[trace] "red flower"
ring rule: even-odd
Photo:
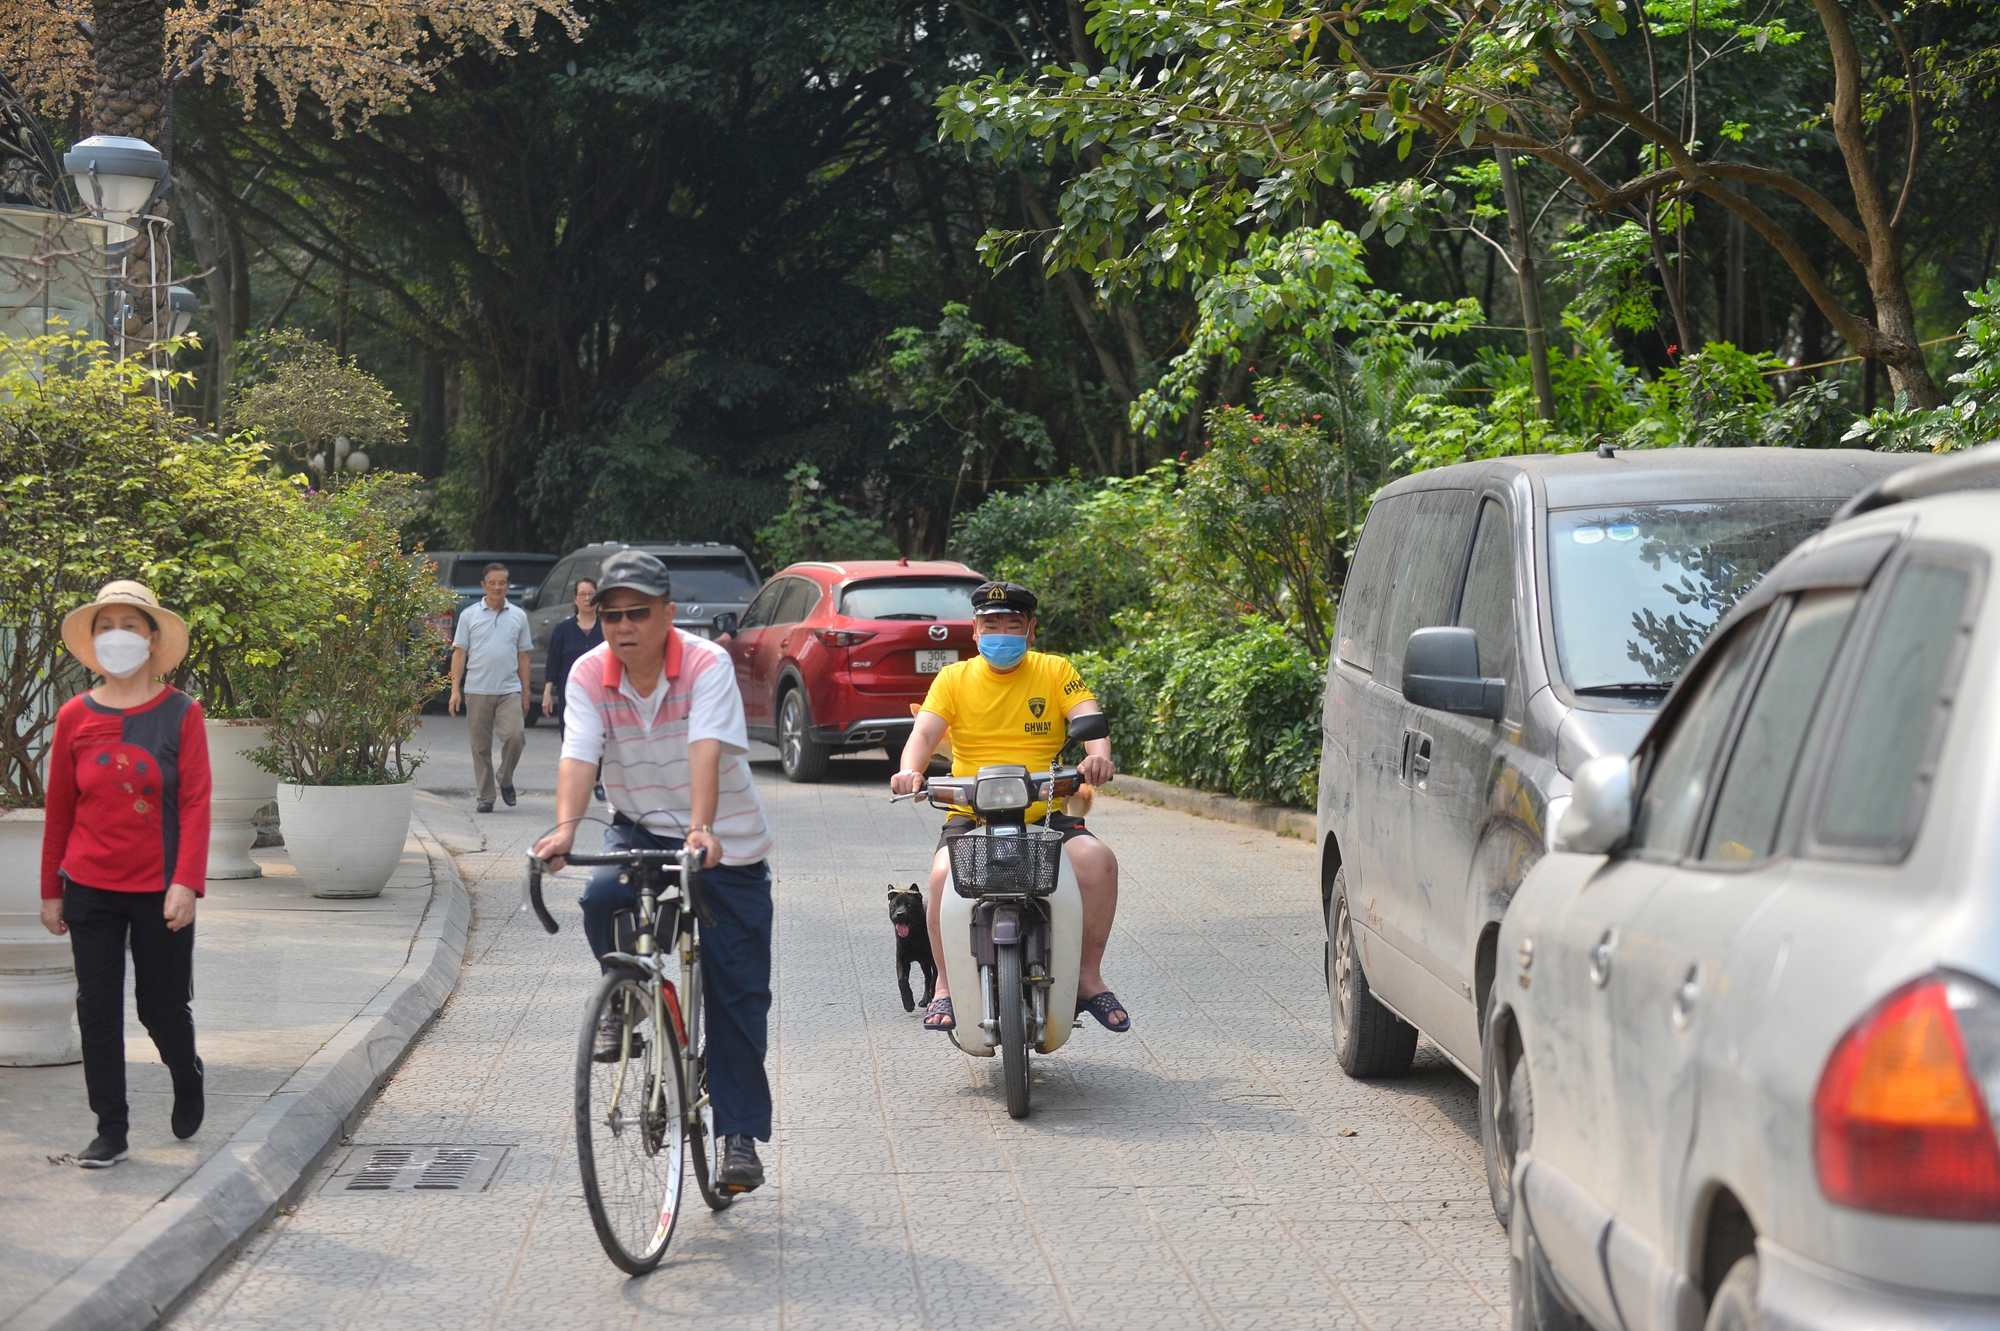
[[[1667,354],[1672,355],[1677,354],[1678,350],[1677,344],[1670,344],[1667,349]]]

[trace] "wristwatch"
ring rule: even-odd
[[[700,825],[690,829],[690,835],[696,832],[705,833],[714,836],[714,830],[712,825]]]

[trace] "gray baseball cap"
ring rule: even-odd
[[[623,549],[607,557],[601,566],[596,596],[600,601],[606,592],[620,588],[636,590],[645,595],[671,600],[671,584],[668,569],[658,558],[641,550]]]

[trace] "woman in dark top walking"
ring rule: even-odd
[[[78,988],[77,1009],[89,1106],[97,1117],[97,1136],[77,1157],[83,1168],[106,1168],[129,1157],[124,1034],[124,958],[129,944],[135,970],[137,1011],[171,1076],[174,1093],[171,1127],[182,1140],[197,1132],[204,1117],[204,1068],[196,1052],[191,1006],[195,903],[203,894],[209,836],[211,777],[200,704],[157,679],[183,661],[188,647],[187,624],[138,582],[114,581],[101,589],[95,601],[66,615],[61,631],[69,651],[104,682],[60,707],[50,747],[41,887],[41,921],[50,932],[71,937]]]
[[[585,578],[577,583],[574,597],[575,615],[556,624],[551,632],[545,665],[545,687],[542,708],[545,715],[555,716],[560,721],[568,674],[576,661],[604,640],[595,605],[596,587],[594,580]]]

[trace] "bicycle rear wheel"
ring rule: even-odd
[[[680,1080],[680,1049],[670,1022],[655,1030],[648,980],[633,972],[614,972],[603,979],[589,1003],[577,1055],[575,1106],[576,1145],[585,1199],[595,1229],[610,1260],[627,1273],[640,1276],[656,1268],[665,1253],[678,1215],[686,1146],[684,1102]],[[608,1016],[620,1034],[619,1056],[601,1063],[594,1058],[598,1029]]]
[[[712,1106],[706,1103],[707,1092],[706,1049],[695,1057],[695,1087],[690,1096],[690,1114],[689,1146],[699,1190],[704,1201],[713,1211],[720,1211],[730,1206],[737,1194],[722,1190],[716,1182],[722,1163],[722,1143],[714,1131]]]

